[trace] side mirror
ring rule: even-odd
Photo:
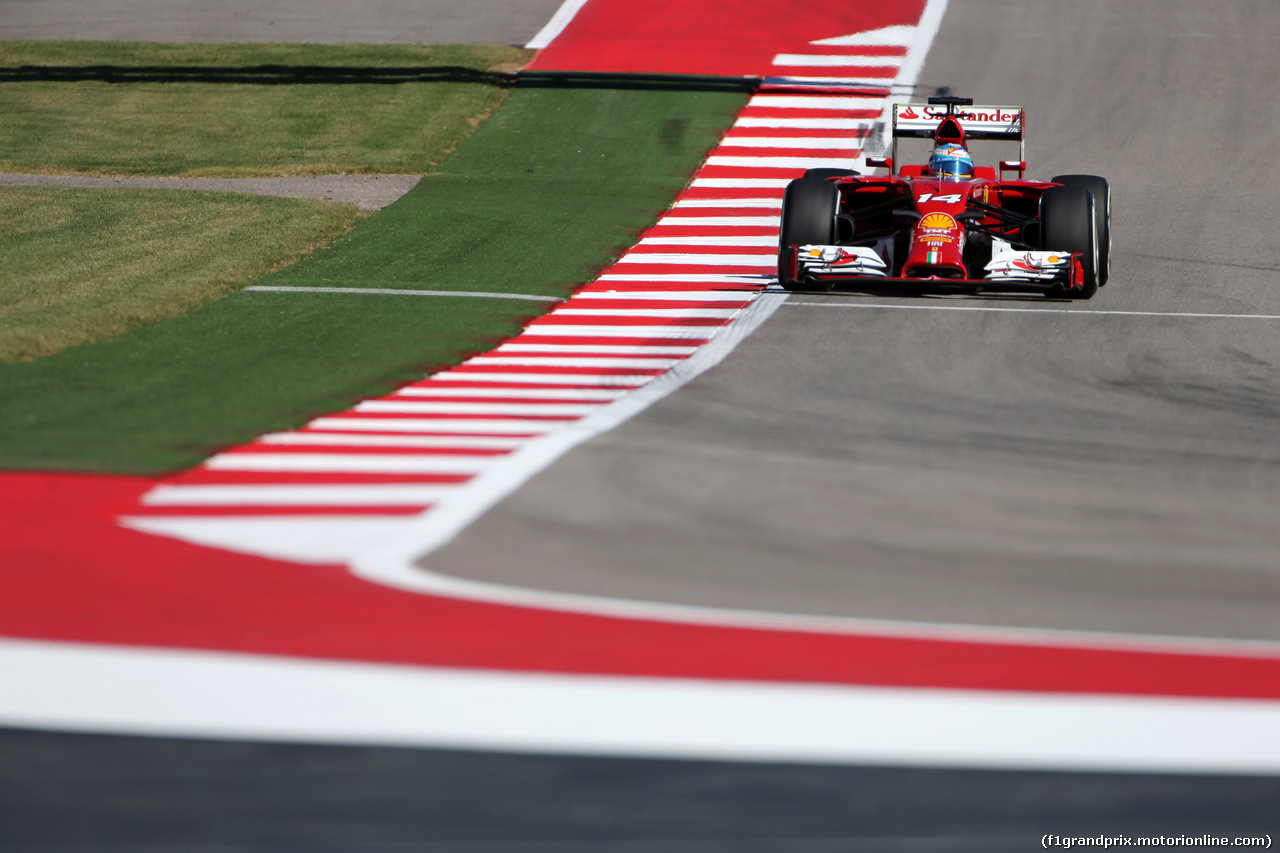
[[[1005,160],[1000,162],[999,166],[1002,174],[1007,171],[1016,171],[1021,178],[1027,167],[1026,161],[1017,161]]]
[[[888,170],[892,175],[893,169],[893,159],[890,157],[868,157],[865,162],[869,168],[883,168]]]

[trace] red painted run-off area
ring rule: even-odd
[[[811,42],[891,26],[917,24],[923,12],[926,0],[892,0],[883,3],[864,0],[723,0],[712,2],[671,1],[634,3],[617,0],[590,0],[555,41],[535,58],[530,70],[721,75],[726,76],[764,76],[776,54],[806,51]]]
[[[1126,650],[722,627],[606,617],[474,602],[405,592],[357,579],[345,566],[299,565],[197,546],[123,529],[116,518],[135,512],[153,480],[76,474],[0,473],[0,637],[236,652],[320,659],[513,670],[798,682],[1150,695],[1280,698],[1280,657]],[[811,41],[918,21],[923,0],[894,3],[826,2],[798,5],[789,2],[642,3],[591,0],[554,44],[537,56],[535,70],[765,75],[775,54],[798,50]]]
[[[565,613],[405,593],[357,579],[343,566],[303,566],[199,547],[125,530],[115,523],[152,484],[148,479],[78,475],[9,474],[0,478],[0,528],[6,565],[0,575],[0,636],[238,652],[354,661],[521,670],[767,681],[1186,696],[1280,698],[1280,659],[1146,652],[701,626]]]

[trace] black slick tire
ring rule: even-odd
[[[851,169],[836,168],[830,167],[820,167],[806,170],[803,176],[805,178],[813,178],[824,180],[835,177],[859,177],[861,173]]]
[[[1071,186],[1081,186],[1089,190],[1094,197],[1096,230],[1099,262],[1098,267],[1099,286],[1105,286],[1108,282],[1111,269],[1111,190],[1107,180],[1101,176],[1071,174],[1054,177],[1051,182]]]
[[[1061,290],[1050,295],[1064,295],[1080,299],[1088,299],[1096,294],[1099,284],[1098,243],[1096,233],[1095,207],[1093,194],[1083,186],[1063,186],[1047,189],[1040,199],[1041,245],[1044,250],[1082,254],[1083,288]]]
[[[787,187],[784,195],[781,213],[779,257],[779,283],[788,290],[831,290],[832,282],[803,283],[791,275],[796,261],[788,247],[792,245],[818,244],[831,245],[834,240],[836,216],[839,212],[840,192],[835,185],[823,179],[813,178],[801,178],[791,182]]]

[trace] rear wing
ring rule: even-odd
[[[934,139],[942,123],[950,117],[960,125],[965,139],[1019,141],[1019,162],[1025,163],[1025,109],[1020,106],[975,106],[968,99],[954,98],[937,98],[926,104],[910,103],[893,105],[892,134],[892,156],[894,164],[898,162],[898,140],[904,138]]]

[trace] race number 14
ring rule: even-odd
[[[936,202],[952,204],[959,203],[962,198],[962,194],[949,194],[937,195],[928,192],[920,194],[917,198],[917,204],[927,203],[931,200]]]

